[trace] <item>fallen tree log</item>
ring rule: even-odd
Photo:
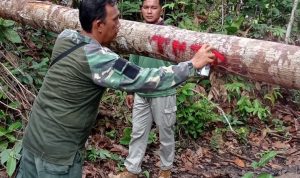
[[[226,57],[227,63],[221,64],[221,68],[225,68],[228,71],[256,80],[280,85],[287,88],[291,88],[300,89],[300,47],[272,42],[224,35],[203,33],[179,29],[174,27],[166,26],[159,26],[125,20],[121,20],[121,28],[117,38],[110,47],[118,53],[132,53],[155,57],[176,62],[189,59],[202,44],[207,43],[211,44]],[[49,2],[42,1],[18,0],[0,0],[0,17],[13,20],[37,28],[42,28],[56,32],[60,32],[66,28],[80,30],[80,25],[78,19],[78,10],[53,4]]]

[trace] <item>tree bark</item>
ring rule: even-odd
[[[291,88],[300,89],[300,47],[278,43],[266,41],[224,35],[203,33],[179,29],[174,27],[166,26],[159,26],[125,20],[121,20],[121,29],[115,41],[109,47],[119,53],[132,53],[155,57],[170,61],[177,62],[188,60],[192,57],[196,50],[200,48],[202,44],[208,43],[212,45],[221,53],[226,57],[227,63],[220,64],[218,68],[220,70],[225,69],[230,72],[237,74],[256,80],[280,85],[284,87]],[[78,20],[78,10],[73,9],[52,4],[48,2],[21,0],[0,0],[0,17],[7,19],[11,19],[20,23],[30,25],[36,28],[42,28],[56,32],[60,32],[66,28],[80,30],[80,24]]]
[[[290,20],[288,24],[287,29],[285,40],[286,43],[288,44],[290,40],[290,36],[294,20],[295,16],[295,14],[299,1],[300,0],[294,0],[293,8],[291,13]]]

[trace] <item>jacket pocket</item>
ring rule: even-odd
[[[165,123],[167,127],[169,127],[173,126],[176,122],[176,116],[177,106],[174,106],[170,108],[166,108],[164,109],[165,117]]]

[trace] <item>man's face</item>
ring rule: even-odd
[[[102,44],[108,44],[116,37],[120,27],[119,16],[119,11],[117,7],[118,6],[112,6],[108,4],[106,6],[106,17],[102,25],[101,32],[102,40]]]
[[[142,15],[146,23],[150,23],[155,24],[159,22],[160,17],[162,10],[162,8],[159,3],[159,0],[145,0],[143,1],[142,10],[141,8]]]

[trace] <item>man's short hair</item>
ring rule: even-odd
[[[159,0],[159,3],[161,7],[162,7],[165,1],[166,0]]]
[[[79,19],[83,30],[89,33],[92,31],[92,24],[94,20],[100,20],[104,21],[106,17],[106,10],[105,6],[108,4],[112,6],[113,6],[116,4],[116,0],[83,0],[80,2],[79,9]]]
[[[159,5],[162,7],[165,1],[166,0],[159,0]],[[144,1],[146,0],[142,0],[142,4]]]

